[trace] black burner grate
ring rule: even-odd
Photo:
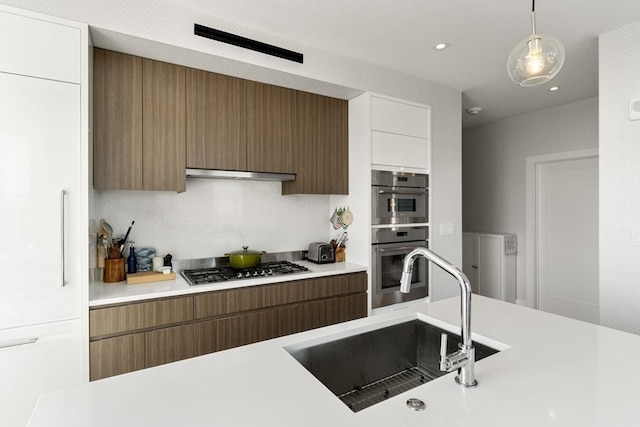
[[[187,281],[191,285],[207,284],[235,280],[239,280],[251,278],[264,277],[294,273],[308,271],[309,269],[303,266],[287,261],[277,261],[271,262],[263,263],[256,267],[244,269],[235,269],[229,266],[222,266],[209,268],[185,270],[180,273]]]

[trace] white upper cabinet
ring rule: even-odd
[[[81,29],[53,22],[47,22],[40,19],[22,16],[6,11],[0,11],[0,43],[2,47],[2,55],[0,59],[0,71],[10,73],[80,84],[81,80]]]
[[[413,104],[400,102],[376,97],[372,95],[372,130],[390,133],[425,139],[429,138],[429,128],[428,124],[429,116],[429,111],[428,107],[424,107]]]
[[[428,172],[430,161],[430,147],[429,143],[430,125],[430,107],[416,104],[372,96],[371,101],[371,161],[373,169],[416,169]]]

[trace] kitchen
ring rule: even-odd
[[[270,251],[278,251],[281,247],[274,247],[272,241],[284,241],[288,247],[303,248],[311,241],[328,239],[329,235],[327,219],[335,206],[344,205],[342,198],[335,196],[279,196],[278,184],[270,183],[246,184],[203,181],[189,181],[187,191],[179,194],[155,194],[151,196],[141,193],[113,193],[91,194],[95,199],[90,205],[95,211],[89,217],[96,220],[103,217],[111,220],[116,230],[125,230],[132,219],[136,219],[135,240],[142,244],[154,245],[160,253],[174,253],[186,258],[201,255],[203,249],[212,254],[220,254],[248,243],[253,248]],[[460,182],[459,149],[438,145],[440,141],[459,141],[459,132],[454,123],[460,118],[460,106],[454,91],[435,84],[429,84],[423,87],[432,109],[432,118],[437,125],[433,127],[432,174],[453,187]],[[287,232],[273,235],[261,232],[259,227],[246,229],[246,224],[259,222],[249,209],[243,210],[236,223],[228,216],[216,216],[216,209],[220,208],[213,197],[220,190],[227,197],[238,197],[238,190],[248,194],[240,199],[230,199],[252,208],[256,196],[261,203],[280,208],[274,216],[266,218],[269,224],[279,224],[286,220]],[[458,195],[445,194],[434,182],[432,192],[432,217],[434,223],[454,221],[455,230],[461,230]],[[459,241],[436,234],[432,235],[433,243],[446,258],[459,262]],[[433,291],[434,300],[457,294],[456,288],[450,286],[449,278],[443,277]],[[393,85],[401,86],[392,91],[399,98],[411,99],[413,89],[397,81]],[[175,203],[176,198],[181,198],[201,209],[202,217],[197,217],[187,204]],[[358,254],[354,247],[348,250],[348,260],[358,263]],[[212,241],[201,237],[202,223],[206,232],[215,237]],[[309,219],[321,231],[319,236],[308,227]],[[354,228],[367,222],[357,222],[359,210],[355,210]],[[187,208],[189,220],[183,220]],[[274,66],[277,70],[281,65],[274,62]],[[439,104],[438,99],[448,100]],[[360,255],[364,261],[365,255]]]

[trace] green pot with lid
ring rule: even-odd
[[[224,254],[229,258],[230,266],[236,269],[242,269],[255,267],[261,263],[261,256],[268,252],[262,251],[249,250],[247,246],[243,246],[242,250],[232,252]]]

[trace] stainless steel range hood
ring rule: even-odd
[[[226,170],[198,169],[186,168],[186,174],[187,178],[223,179],[253,180],[258,181],[278,181],[278,182],[295,180],[296,174],[265,173],[261,172],[230,171]]]

